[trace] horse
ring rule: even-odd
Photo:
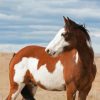
[[[89,35],[88,32],[83,25],[80,25],[68,18],[63,17],[64,19],[64,27],[60,29],[56,36],[54,38],[48,45],[47,47],[38,46],[36,45],[31,45],[23,48],[18,52],[17,52],[11,60],[9,66],[10,89],[7,99],[8,100],[15,100],[19,94],[20,92],[24,98],[24,99],[29,100],[35,100],[34,96],[36,92],[38,86],[46,90],[55,91],[66,91],[67,96],[67,100],[75,100],[76,96],[76,92],[79,91],[78,94],[78,100],[86,100],[87,97],[90,90],[91,90],[92,84],[95,78],[96,72],[96,66],[94,60],[94,52],[91,45],[91,40]]]

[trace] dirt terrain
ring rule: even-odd
[[[5,99],[8,94],[9,90],[9,75],[8,71],[9,73],[9,69],[8,65],[9,67],[9,62],[12,57],[13,53],[0,53],[0,100],[5,100]],[[54,92],[48,91],[38,88],[35,98],[37,99],[35,100],[66,100],[66,92],[62,91],[64,92]],[[97,73],[96,78],[94,82],[92,87],[91,92],[90,92],[87,100],[100,100],[100,57],[95,57],[95,59],[97,67]],[[17,100],[21,100],[21,97],[20,94]]]

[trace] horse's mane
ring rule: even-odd
[[[91,41],[88,31],[85,26],[85,25],[76,24],[78,25],[74,27],[77,28],[81,30],[82,32],[83,30],[83,35],[84,33],[86,37],[89,42],[91,42]]]
[[[91,46],[89,47],[87,43],[87,42],[82,42],[81,40],[81,45],[79,42],[80,46],[76,49],[78,49],[80,57],[82,61],[85,68],[86,69],[90,70],[87,68],[91,68],[89,67],[93,64],[94,58],[94,54],[93,50]],[[82,25],[76,24],[78,25],[74,26],[76,29],[80,29],[82,31],[82,35],[83,33],[86,39],[86,41],[88,41],[90,44],[91,40],[91,39],[89,35],[88,30],[84,27],[86,26]],[[84,45],[84,43],[85,43],[85,44]]]

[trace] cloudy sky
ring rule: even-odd
[[[85,25],[88,30],[92,40],[92,44],[95,51],[95,53],[100,53],[100,0],[0,0],[0,51],[10,51],[12,52],[17,51],[24,46],[30,44],[47,45],[52,39],[60,28],[62,28],[64,24],[63,21],[63,17],[61,16],[67,16],[75,21],[80,24],[85,24]]]

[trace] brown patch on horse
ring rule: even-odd
[[[24,82],[27,84],[31,82],[34,83],[35,86],[37,84],[33,76],[28,69],[24,77]]]

